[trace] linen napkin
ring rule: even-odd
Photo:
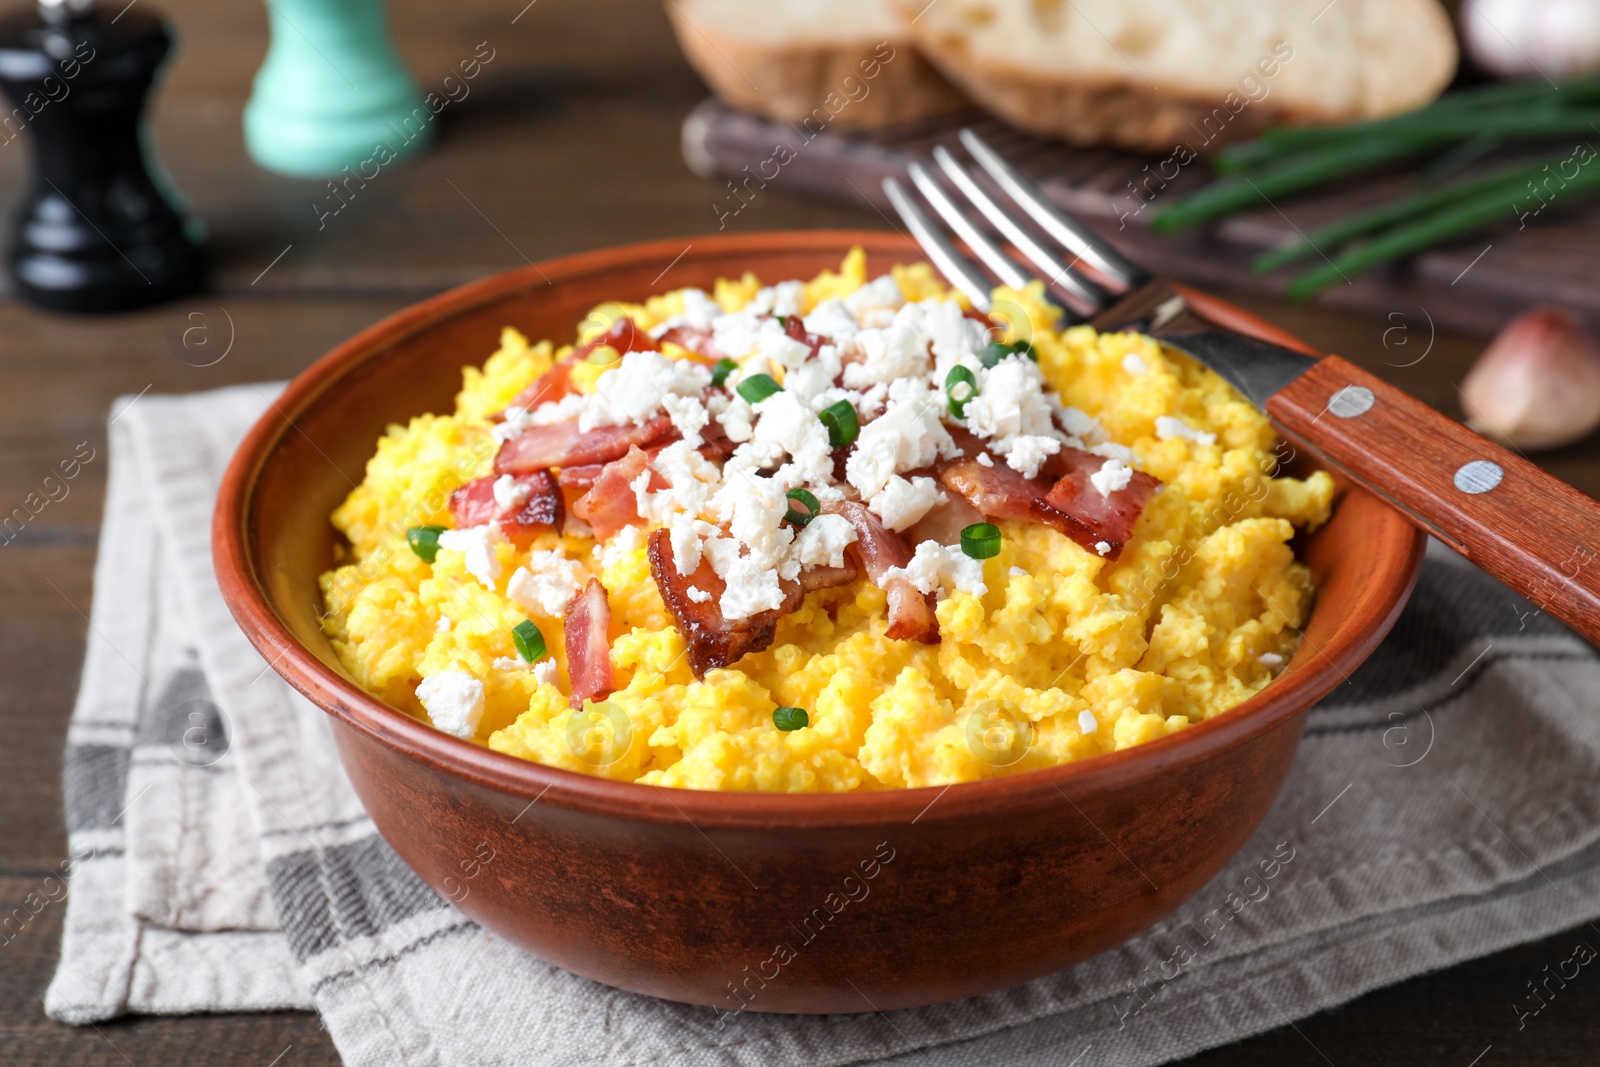
[[[1172,916],[1127,944],[1054,976],[991,995],[920,1009],[827,1016],[730,1015],[611,990],[541,962],[472,923],[419,881],[375,832],[338,765],[325,716],[283,683],[234,626],[213,579],[208,524],[218,480],[235,443],[279,388],[267,385],[121,402],[112,421],[110,478],[83,681],[69,732],[64,777],[72,869],[61,963],[45,999],[50,1016],[80,1025],[126,1014],[316,1009],[348,1065],[787,1065],[1011,1063],[1156,1065],[1266,1030],[1408,977],[1560,931],[1600,916],[1600,664],[1592,648],[1448,551],[1434,545],[1409,608],[1379,652],[1310,714],[1303,746],[1282,797],[1233,863]]]

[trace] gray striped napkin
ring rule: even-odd
[[[1282,798],[1234,862],[1177,913],[1126,945],[1052,977],[996,994],[926,1009],[820,1017],[729,1015],[610,990],[540,962],[473,924],[420,882],[372,828],[335,759],[325,716],[284,685],[235,628],[212,579],[208,524],[216,484],[231,449],[277,388],[249,386],[200,395],[123,401],[111,426],[111,470],[87,660],[67,746],[65,776],[72,873],[61,964],[45,1000],[50,1016],[80,1025],[121,1015],[315,1008],[348,1064],[773,1065],[893,1064],[1153,1065],[1257,1033],[1402,979],[1571,927],[1600,915],[1600,668],[1594,650],[1455,556],[1434,546],[1410,607],[1378,653],[1309,717],[1304,745]]]

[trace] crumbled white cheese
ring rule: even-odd
[[[1156,436],[1162,440],[1182,438],[1203,446],[1215,445],[1217,435],[1193,428],[1180,419],[1172,416],[1159,416],[1155,421]]]
[[[1054,425],[1061,404],[1055,393],[1047,389],[1036,364],[1024,357],[1011,356],[981,375],[979,395],[968,402],[965,411],[967,428],[974,434],[986,440],[987,447],[997,454],[1008,457],[1016,441],[1026,437],[1040,437],[1060,441],[1061,435]]]
[[[982,561],[967,556],[959,547],[939,545],[936,541],[928,540],[919,544],[912,558],[904,568],[889,568],[880,575],[878,584],[885,589],[895,578],[907,578],[919,592],[928,593],[953,589],[976,596],[983,596],[988,591],[983,579]]]
[[[1009,573],[1012,577],[1026,576],[1027,572],[1023,568],[1016,566],[1011,566]]]
[[[993,458],[986,452],[980,452],[977,456],[977,462],[982,466],[989,467],[993,467]]]
[[[1102,557],[1107,556],[1111,550],[1111,546],[1109,542],[1102,540],[1095,543],[1095,551]]]
[[[1055,438],[1038,435],[1020,435],[1012,439],[1010,450],[1006,457],[1007,465],[1030,479],[1035,478],[1046,459],[1060,451],[1062,443]]]
[[[696,603],[705,603],[713,599],[710,593],[695,586],[691,585],[686,588],[685,592],[689,600]]]
[[[1125,372],[1131,375],[1140,375],[1146,373],[1149,368],[1143,359],[1135,353],[1128,353],[1122,358],[1121,365]]]
[[[817,400],[825,394],[840,392],[833,384],[841,372],[841,362],[837,348],[830,344],[823,344],[813,358],[804,359],[799,365],[788,369],[784,379],[784,389],[793,394],[801,401],[818,410],[832,403],[837,397],[831,397],[819,404]]]
[[[629,555],[643,547],[645,537],[639,527],[631,524],[623,527],[614,534],[608,541],[596,546],[595,551],[602,569],[607,570],[615,568]],[[573,520],[569,515],[567,520],[569,532]]]
[[[447,670],[423,680],[416,688],[416,696],[426,710],[433,725],[442,731],[463,739],[473,739],[484,710],[485,699],[483,682],[460,670]]]
[[[729,477],[736,471],[778,468],[774,476],[784,490],[812,483],[825,483],[831,479],[833,467],[832,450],[827,429],[816,412],[803,404],[792,392],[780,391],[762,401],[754,407],[759,417],[749,442],[740,446],[725,467],[724,476]],[[787,456],[791,462],[782,463]]]
[[[730,560],[725,573],[720,573],[727,585],[719,603],[720,612],[726,620],[735,621],[770,610],[775,610],[783,604],[784,596],[777,570],[762,566],[753,556],[743,556]],[[713,554],[714,564],[718,558]]]
[[[492,432],[501,443],[520,434],[525,429],[568,422],[581,416],[588,407],[590,398],[582,394],[572,393],[557,401],[546,401],[530,411],[514,405],[506,408],[506,421],[496,426]]]
[[[1257,657],[1257,661],[1271,670],[1275,670],[1282,667],[1285,661],[1281,655],[1274,653],[1263,653]]]
[[[831,299],[822,302],[802,321],[807,332],[830,340],[839,345],[852,341],[859,329],[856,319],[848,312],[840,301]]]
[[[776,589],[778,568],[782,566],[795,533],[782,523],[789,506],[784,487],[777,480],[750,473],[729,477],[709,502],[709,509],[714,518],[726,524],[727,533],[745,548],[747,554],[744,558],[756,569],[770,572],[772,589]],[[733,591],[729,573],[719,566],[717,556],[713,554],[713,565],[719,575],[730,582],[730,591],[737,597],[745,594]]]
[[[730,358],[740,360],[757,350],[759,337],[767,321],[747,307],[741,311],[717,317],[712,327],[712,342],[718,351]]]
[[[562,618],[571,601],[586,585],[589,577],[587,570],[577,561],[568,559],[558,551],[532,551],[529,556],[528,565],[517,569],[507,583],[506,596],[529,612],[552,618]]]
[[[798,313],[804,297],[804,282],[792,280],[759,290],[743,309],[758,314],[768,314],[787,317]]]
[[[846,548],[857,540],[857,534],[853,525],[840,514],[823,514],[813,519],[801,530],[794,543],[791,555],[803,569],[817,566],[844,567],[844,553]]]
[[[492,669],[499,671],[525,671],[534,666],[519,657],[501,657],[495,658],[492,662]]]
[[[465,567],[472,574],[487,588],[494,590],[502,569],[496,550],[496,546],[507,543],[507,539],[497,524],[489,523],[461,530],[445,530],[438,536],[439,549],[462,553]]]
[[[1090,476],[1091,483],[1102,496],[1108,496],[1112,493],[1126,488],[1132,479],[1133,469],[1120,459],[1112,458],[1105,461],[1101,468]]]
[[[540,685],[551,685],[556,684],[559,670],[557,662],[553,657],[547,657],[532,666],[532,671]]]
[[[864,389],[876,383],[893,383],[902,379],[923,377],[929,370],[928,342],[915,315],[899,315],[884,329],[865,328],[856,335],[854,342],[863,359],[843,366],[843,385],[848,388]],[[908,306],[903,312],[917,311],[916,306]]]
[[[937,504],[946,500],[937,483],[931,477],[917,476],[909,480],[897,474],[890,476],[884,488],[868,501],[869,509],[879,516],[886,527],[897,532],[910,526],[918,521]]]
[[[890,317],[905,304],[905,298],[898,284],[892,275],[882,275],[845,297],[843,301],[844,307],[856,320],[864,325],[875,325]]]
[[[702,290],[690,288],[682,291],[684,310],[683,314],[669,318],[650,331],[651,337],[658,337],[679,325],[699,330],[710,330],[715,319],[723,313],[721,305]]]
[[[1081,732],[1085,735],[1093,734],[1098,731],[1099,725],[1098,721],[1092,712],[1088,710],[1084,710],[1079,713],[1078,720],[1078,724]]]
[[[870,499],[880,493],[893,474],[932,466],[941,456],[952,457],[959,452],[941,419],[942,394],[925,382],[913,379],[894,382],[890,389],[890,399],[884,414],[861,428],[854,451],[847,462],[846,477],[864,499]]]
[[[753,433],[753,409],[741,396],[735,395],[728,399],[721,411],[712,410],[729,439],[737,444],[749,440]]]
[[[452,620],[446,615],[441,614],[436,624],[435,633],[449,633],[452,627]]]
[[[513,475],[505,474],[498,477],[492,485],[493,498],[501,511],[514,511],[526,503],[532,493],[532,486],[519,484]]]
[[[698,447],[703,441],[701,431],[709,424],[710,416],[700,398],[674,395],[663,396],[663,405],[674,427],[684,440],[694,447]]]
[[[578,417],[578,428],[585,432],[603,426],[644,423],[660,411],[667,396],[699,397],[709,383],[709,371],[690,360],[671,360],[657,352],[628,352],[618,365],[597,378],[594,393],[589,396]]]
[[[698,519],[688,512],[674,516],[669,525],[669,540],[673,553],[674,565],[680,575],[690,576],[699,568],[702,557],[702,545],[704,540],[718,536],[718,529],[710,523]]]
[[[942,385],[953,366],[961,365],[977,374],[983,369],[979,358],[989,339],[984,325],[965,315],[960,306],[950,301],[926,300],[919,305],[922,312],[921,324],[924,334],[930,340],[931,352],[936,361],[934,381]]]

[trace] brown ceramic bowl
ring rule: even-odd
[[[803,232],[709,237],[632,246],[558,259],[459,288],[399,313],[342,345],[299,376],[245,439],[224,480],[214,521],[215,565],[222,590],[245,634],[291,684],[330,714],[344,767],[381,833],[422,879],[442,892],[480,841],[496,850],[460,907],[473,919],[546,960],[603,983],[672,1000],[776,1012],[847,1012],[920,1005],[983,993],[1053,972],[1140,933],[1200,888],[1241,847],[1276,798],[1297,749],[1305,712],[1367,657],[1397,616],[1419,569],[1424,538],[1378,498],[1345,488],[1332,521],[1300,546],[1320,589],[1299,653],[1268,689],[1226,714],[1164,739],[1083,763],[954,787],[838,796],[723,794],[614,782],[518,760],[443,734],[369,696],[345,673],[317,622],[317,576],[331,566],[336,536],[327,516],[357,481],[385,425],[451,406],[462,365],[486,359],[507,323],[534,338],[567,338],[592,305],[753,271],[766,280],[808,276],[837,265],[851,244],[865,246],[873,272],[921,258],[911,242],[880,232]],[[1235,322],[1281,342],[1285,336],[1221,304]]]

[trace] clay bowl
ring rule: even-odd
[[[843,796],[720,794],[614,782],[517,760],[443,734],[365,694],[342,669],[317,623],[318,575],[331,565],[336,535],[326,518],[361,475],[384,426],[422,412],[449,410],[463,364],[483,361],[508,323],[534,338],[569,338],[589,307],[752,270],[766,280],[808,276],[835,266],[853,243],[866,247],[873,273],[921,258],[910,241],[881,232],[802,232],[709,237],[639,245],[562,258],[459,288],[399,313],[340,346],[301,375],[245,439],[224,480],[214,521],[215,566],[222,590],[245,634],[286,680],[332,716],[334,738],[352,783],[383,836],[425,881],[446,895],[480,841],[496,852],[459,906],[468,916],[547,961],[606,984],[677,1001],[773,1012],[850,1012],[928,1004],[983,993],[1057,971],[1143,931],[1204,885],[1244,843],[1277,796],[1296,752],[1306,711],[1369,655],[1402,608],[1420,564],[1424,538],[1375,496],[1347,487],[1331,522],[1300,546],[1320,589],[1299,653],[1269,689],[1226,714],[1169,738],[1079,764],[953,787]],[[1217,311],[1281,343],[1285,336],[1220,304]]]

